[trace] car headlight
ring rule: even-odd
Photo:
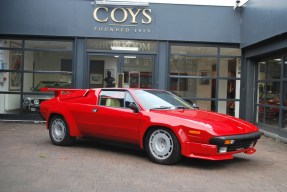
[[[219,149],[219,153],[226,153],[227,151],[227,147],[220,147]]]
[[[34,102],[35,105],[39,105],[39,100],[37,99],[35,99]]]
[[[30,99],[28,98],[24,98],[24,104],[26,105],[30,105]]]

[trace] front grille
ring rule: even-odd
[[[221,147],[227,147],[227,152],[229,152],[247,149],[254,146],[257,141],[261,136],[262,133],[258,131],[253,133],[237,135],[228,136],[224,136],[214,137],[210,139],[210,144],[216,145],[218,148],[218,153]],[[227,140],[233,140],[235,141],[233,144],[229,145],[225,144],[226,139]]]
[[[246,149],[253,146],[256,140],[251,139],[247,139],[245,140],[236,140],[234,144],[230,145],[227,146],[227,150],[228,152],[235,151],[239,150]]]

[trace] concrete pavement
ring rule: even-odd
[[[71,147],[61,147],[51,144],[48,133],[44,124],[18,123],[6,123],[0,122],[0,192],[87,192],[91,191],[100,192],[105,191],[112,192],[116,191],[129,192],[139,191],[148,192],[156,191],[173,192],[231,192],[249,192],[274,191],[287,192],[287,145],[263,136],[257,145],[257,151],[254,155],[238,154],[235,159],[226,161],[208,161],[183,158],[177,165],[167,166],[155,164],[149,161],[145,153],[139,150],[104,144],[98,142],[86,140],[81,140]]]

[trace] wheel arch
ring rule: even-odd
[[[68,115],[64,115],[58,112],[55,112],[51,113],[48,119],[47,123],[47,127],[49,130],[49,126],[51,119],[52,121],[52,118],[56,116],[60,116],[64,119],[68,126],[70,131],[70,135],[74,137],[78,137],[82,135],[81,134],[74,119]]]
[[[182,150],[183,144],[183,143],[186,139],[186,136],[183,130],[180,128],[175,129],[175,130],[167,126],[157,125],[153,125],[149,127],[145,130],[145,131],[142,137],[141,138],[140,147],[143,149],[145,149],[145,141],[149,131],[151,130],[158,129],[162,129],[169,130],[174,133],[177,138],[179,141],[181,150]]]

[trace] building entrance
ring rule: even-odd
[[[89,54],[89,88],[114,87],[137,88],[154,88],[153,78],[154,64],[154,55],[147,55],[125,54],[111,54],[107,55]]]

